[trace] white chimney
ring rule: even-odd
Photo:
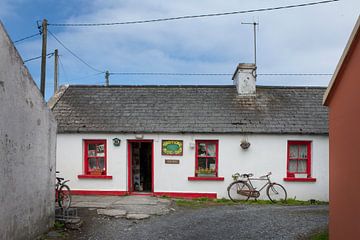
[[[232,80],[234,81],[234,85],[236,85],[237,91],[239,95],[246,96],[251,96],[256,94],[256,64],[240,63],[237,67],[234,74],[233,75]]]

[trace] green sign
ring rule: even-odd
[[[176,155],[178,156],[183,154],[183,141],[181,140],[163,140],[162,143],[162,155]]]

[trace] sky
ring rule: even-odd
[[[332,76],[271,76],[259,74],[280,73],[333,73],[359,15],[360,0],[340,0],[339,2],[289,9],[214,17],[141,24],[93,27],[58,27],[50,25],[49,30],[72,51],[91,66],[101,71],[120,72],[210,73],[220,73],[233,74],[238,63],[252,63],[254,59],[253,30],[252,25],[243,25],[242,22],[259,22],[257,33],[257,66],[259,75],[257,79],[257,85],[314,86],[327,86]],[[130,21],[213,13],[229,12],[314,2],[319,0],[181,0],[105,0],[0,0],[0,18],[13,41],[37,33],[37,21],[47,18],[49,23],[93,23]],[[48,54],[58,48],[60,56],[59,84],[104,84],[104,74],[93,70],[66,51],[50,34],[48,40]],[[217,76],[154,76],[132,75],[110,75],[110,85],[232,85],[231,75]],[[15,44],[23,60],[41,55],[41,37],[38,36]],[[50,57],[47,62],[46,83],[46,99],[53,94],[54,57]],[[40,59],[25,63],[38,86],[40,74]]]

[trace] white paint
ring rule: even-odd
[[[249,149],[243,150],[240,146],[240,142],[245,136],[236,134],[152,134],[144,134],[144,139],[154,139],[154,192],[177,192],[218,193],[218,198],[227,197],[227,187],[232,181],[231,175],[236,172],[245,173],[254,173],[256,177],[272,171],[271,179],[283,185],[287,189],[288,197],[304,200],[313,199],[328,200],[328,185],[329,181],[328,172],[328,136],[298,135],[263,135],[259,134],[246,136],[251,145]],[[57,147],[57,170],[61,171],[63,176],[71,180],[69,184],[73,190],[102,190],[127,191],[127,140],[135,140],[135,134],[58,134]],[[312,177],[316,178],[316,182],[287,182],[282,179],[286,177],[287,145],[287,140],[307,140],[312,141]],[[225,181],[188,181],[188,177],[193,177],[195,173],[195,149],[189,145],[198,139],[219,140],[219,163],[218,168],[219,176],[224,177]],[[108,174],[113,176],[113,180],[97,179],[78,179],[76,175],[83,174],[83,139],[106,139],[108,155],[107,163],[108,169]],[[161,141],[164,139],[184,140],[184,146],[183,156],[161,156]],[[181,164],[165,164],[165,159],[179,159]],[[117,147],[113,146],[112,141],[115,137],[121,139],[121,145]],[[265,190],[261,195],[266,197]]]
[[[255,95],[256,93],[256,79],[255,72],[256,68],[255,64],[247,64],[243,63],[238,65],[236,69],[233,77],[234,85],[236,85],[237,91],[239,95],[250,96]]]

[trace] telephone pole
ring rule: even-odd
[[[45,97],[45,93],[46,69],[46,64],[47,46],[47,20],[45,19],[43,19],[42,24],[42,46],[41,65],[41,76],[40,91],[43,96],[44,97]]]
[[[54,95],[57,92],[58,88],[58,49],[55,49],[54,54]]]

